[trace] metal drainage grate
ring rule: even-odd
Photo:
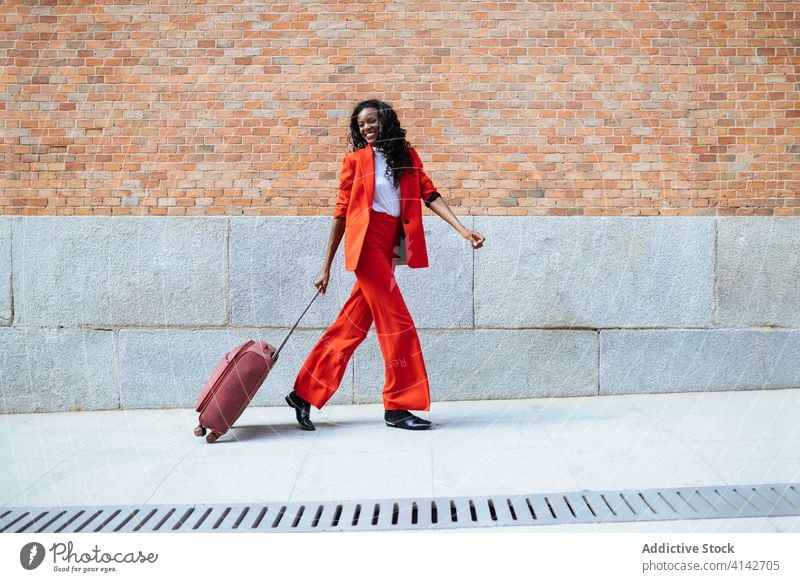
[[[591,491],[513,496],[467,497],[280,504],[84,507],[58,508],[0,508],[0,533],[94,533],[133,532],[162,533],[354,531],[432,529],[649,521],[750,517],[800,516],[800,484],[762,484],[753,485],[595,492]]]

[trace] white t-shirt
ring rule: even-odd
[[[394,216],[399,217],[401,213],[399,189],[395,187],[392,181],[386,177],[387,164],[384,153],[373,147],[374,157],[375,183],[374,192],[374,196],[372,208],[377,211],[386,213]]]

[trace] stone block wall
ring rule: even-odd
[[[423,219],[431,263],[428,269],[397,268],[396,276],[420,332],[434,401],[720,390],[800,388],[800,219],[735,217],[480,217],[460,217],[463,223],[487,236],[485,248],[476,251],[438,216]],[[225,352],[252,337],[278,345],[316,291],[312,283],[320,267],[330,225],[330,217],[30,217],[0,217],[0,413],[95,409],[193,407],[205,379]],[[344,270],[340,246],[328,292],[316,299],[256,398],[256,405],[279,405],[313,344],[335,317],[350,292],[355,276]],[[333,403],[379,402],[383,381],[383,362],[373,329],[355,354]]]

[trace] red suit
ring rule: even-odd
[[[428,260],[422,221],[421,199],[429,203],[438,196],[431,179],[425,174],[419,155],[411,148],[412,168],[400,178],[400,201],[401,215],[397,217],[372,209],[374,192],[374,151],[369,143],[365,148],[346,155],[343,161],[334,217],[345,217],[345,269],[355,271],[356,282],[350,295],[335,321],[315,345],[297,376],[294,387],[297,395],[320,409],[338,388],[353,352],[365,338],[373,320],[385,365],[384,406],[386,410],[430,410],[430,401],[428,379],[417,332],[394,276],[394,266],[405,263],[411,268],[428,267]]]

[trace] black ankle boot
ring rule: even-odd
[[[313,424],[310,420],[310,403],[298,396],[294,390],[285,397],[287,404],[295,409],[297,421],[302,429],[310,431],[316,430]]]

